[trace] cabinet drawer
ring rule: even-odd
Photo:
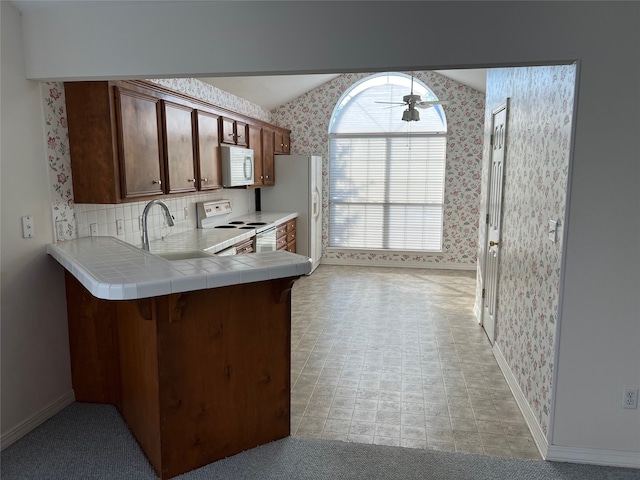
[[[287,251],[292,253],[296,253],[296,243],[295,239],[287,243],[287,247],[286,248]]]
[[[286,224],[287,231],[288,233],[293,232],[295,232],[296,228],[296,219],[291,219],[293,220],[289,220]]]
[[[276,227],[276,238],[279,238],[284,237],[287,235],[287,231],[285,223]]]
[[[287,234],[287,242],[291,242],[296,240],[296,232],[294,231]]]
[[[276,248],[277,250],[281,250],[286,249],[287,245],[287,238],[285,235],[284,237],[278,238],[276,241]]]
[[[237,254],[245,254],[254,252],[253,243],[253,237],[252,239],[246,240],[237,244],[234,245]]]

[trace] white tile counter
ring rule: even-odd
[[[175,261],[169,261],[112,237],[86,237],[46,246],[47,252],[62,265],[95,297],[108,300],[127,300],[248,283],[308,274],[311,270],[311,261],[308,257],[284,251],[227,256],[215,256]],[[179,244],[182,251],[199,247],[197,241],[210,242],[202,231],[187,232],[196,245]],[[241,241],[237,229],[232,237],[234,242]],[[246,238],[253,236],[254,232],[250,230]],[[152,252],[157,241],[151,244]]]

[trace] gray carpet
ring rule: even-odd
[[[205,466],[174,478],[178,480],[247,479],[272,480],[366,479],[405,480],[416,479],[461,480],[465,479],[582,480],[640,480],[640,470],[504,458],[322,440],[289,437]],[[0,460],[1,476],[2,480],[25,479],[157,479],[155,473],[126,425],[115,408],[107,405],[74,403],[2,452]]]

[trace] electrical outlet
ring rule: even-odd
[[[55,221],[56,231],[56,240],[59,242],[63,241],[65,237],[65,234],[66,220],[62,219],[59,219]]]
[[[636,409],[638,405],[638,397],[639,389],[632,387],[624,387],[623,394],[623,408],[628,409]]]
[[[188,219],[189,213],[188,207],[184,207],[184,218],[185,220]]]
[[[124,221],[121,219],[117,219],[116,222],[116,231],[117,235],[124,235]]]
[[[98,232],[97,223],[94,223],[90,224],[90,235],[93,236],[97,236],[98,234]]]

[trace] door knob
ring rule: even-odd
[[[489,244],[490,247],[498,246],[499,244],[499,242],[490,241]]]

